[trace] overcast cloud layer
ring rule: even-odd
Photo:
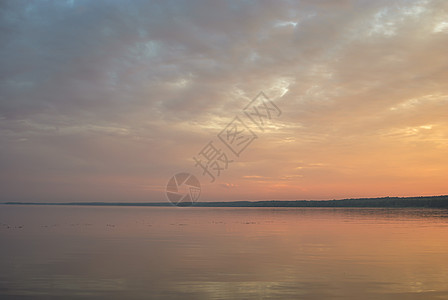
[[[351,1],[347,0],[293,1],[87,1],[11,1],[0,1],[0,201],[164,201],[164,186],[172,174],[182,171],[195,173],[203,185],[202,201],[256,199],[329,199],[347,197],[425,195],[447,194],[448,164],[448,1]],[[212,184],[194,164],[193,157],[227,125],[260,91],[264,91],[282,110],[282,115]]]

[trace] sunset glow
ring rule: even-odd
[[[165,187],[170,177],[178,172],[190,172],[200,180],[202,187],[201,201],[288,199],[332,199],[360,197],[440,195],[448,193],[448,1],[275,1],[263,2],[187,1],[135,2],[131,5],[124,1],[75,1],[11,1],[0,4],[1,13],[0,164],[0,201],[39,201],[52,202],[85,201],[160,202],[165,200]],[[243,119],[258,137],[237,157],[220,144],[217,135],[237,116],[244,118],[243,110],[262,91],[282,111],[262,130]],[[212,140],[232,161],[212,183],[192,159]]]

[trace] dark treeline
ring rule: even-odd
[[[336,200],[308,201],[310,200],[288,201],[256,201],[252,202],[248,201],[222,202],[204,202],[195,204],[195,206],[208,207],[423,207],[444,208],[448,208],[448,196],[433,196],[429,197],[395,197],[373,198],[348,199]]]
[[[283,201],[279,200],[259,201],[243,201],[221,202],[197,202],[192,206],[199,207],[384,207],[399,208],[412,207],[419,208],[423,207],[432,208],[448,208],[448,195],[443,196],[404,197],[363,198],[355,199],[329,200],[321,200],[323,201],[311,200]],[[15,205],[67,205],[90,206],[173,206],[170,202],[149,203],[137,203],[115,202],[81,202],[59,203],[12,202],[7,202],[2,204]]]

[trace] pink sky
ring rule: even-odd
[[[179,172],[191,172],[202,184],[201,201],[284,199],[335,199],[349,197],[410,196],[448,194],[448,57],[448,1],[273,1],[269,2],[215,1],[160,2],[86,1],[14,2],[2,3],[0,61],[1,86],[0,100],[0,201],[43,201],[48,202],[83,201],[165,202],[165,186],[170,177]],[[236,158],[216,137],[236,116],[244,117],[243,108],[262,91],[282,110],[262,131],[244,119],[258,137]],[[212,140],[233,161],[212,184],[193,159]]]

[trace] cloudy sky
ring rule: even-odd
[[[274,199],[331,199],[349,197],[428,195],[448,194],[448,1],[375,0],[233,1],[162,1],[74,0],[68,1],[2,0],[0,8],[0,201],[121,201],[126,202],[165,201],[165,186],[170,177],[179,172],[190,172],[200,180],[203,189],[200,201]],[[219,139],[218,135],[237,115],[257,137],[237,158]],[[262,91],[281,111],[281,115],[275,114],[262,131],[246,119],[243,110]],[[213,182],[193,160],[210,143],[232,160]]]

